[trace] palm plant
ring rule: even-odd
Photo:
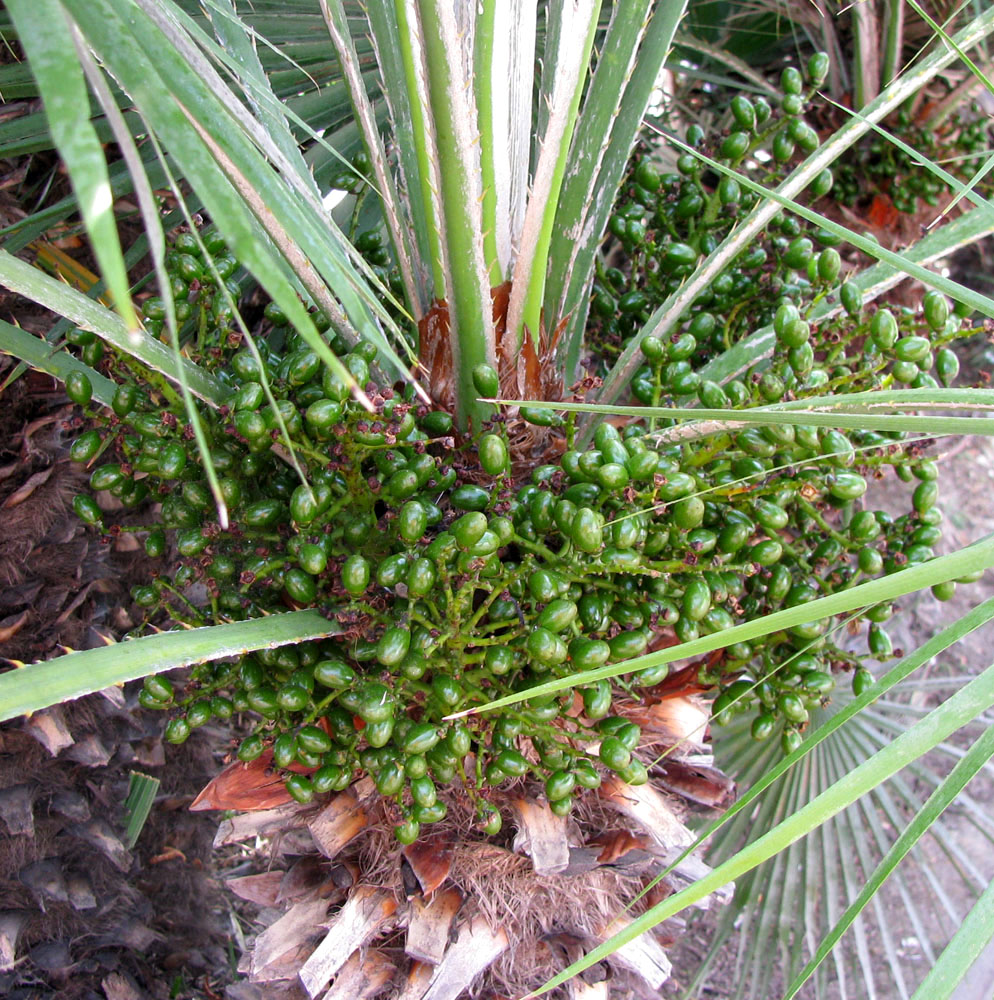
[[[115,382],[61,346],[72,328],[93,332],[154,377],[157,392],[185,399],[223,531],[232,499],[212,464],[206,413],[236,404],[229,374],[198,363],[180,348],[179,313],[167,264],[165,232],[202,210],[277,312],[362,406],[374,405],[341,354],[366,344],[381,386],[404,380],[436,408],[452,412],[458,432],[477,438],[497,413],[492,395],[523,403],[532,422],[511,427],[517,469],[546,463],[541,414],[549,409],[581,413],[571,432],[580,443],[595,433],[597,415],[618,414],[647,340],[671,338],[697,299],[784,207],[840,235],[882,263],[859,279],[867,300],[909,273],[989,316],[994,302],[925,268],[928,262],[992,229],[990,204],[973,194],[974,211],[902,257],[816,214],[797,199],[836,157],[958,55],[994,30],[991,12],[974,18],[943,48],[894,81],[801,163],[776,191],[766,191],[738,169],[708,158],[708,166],[756,193],[754,208],[720,244],[696,256],[690,272],[638,328],[605,376],[595,404],[564,402],[564,389],[582,375],[591,282],[626,163],[686,4],[569,2],[453,4],[435,0],[363,7],[342,1],[254,4],[251,14],[214,0],[195,16],[188,5],[148,0],[15,0],[6,5],[44,101],[50,137],[69,169],[76,195],[15,227],[0,255],[0,282],[60,315],[45,344],[6,323],[0,329],[3,349],[62,378],[81,396],[111,407],[119,397]],[[0,676],[4,718],[170,668],[323,639],[340,629],[317,611],[305,609],[159,635]],[[987,539],[963,551],[666,649],[561,676],[466,710],[477,714],[697,656],[962,577],[994,564],[993,544]],[[823,413],[806,401],[749,409],[639,409],[639,417],[699,421],[663,434],[689,442],[727,431],[729,421],[944,433],[990,432],[987,418],[916,416],[894,411],[986,407],[987,392],[925,388],[863,396],[840,393]],[[817,826],[994,701],[986,673],[955,698],[841,782],[693,887],[651,908],[626,930],[627,939]],[[84,218],[106,287],[117,311],[47,276],[13,254],[77,208]],[[324,205],[329,186],[344,188],[359,145],[397,271],[396,282],[369,266]],[[148,332],[131,305],[128,270],[147,254],[156,273],[171,350]],[[770,327],[753,332],[708,362],[704,377],[722,383],[768,358],[776,337]],[[122,253],[114,215],[114,197],[132,190],[141,210],[144,236]],[[818,743],[817,733],[756,785],[748,800]],[[37,122],[20,121],[10,130],[8,150],[26,149]],[[301,472],[292,434],[281,424],[288,462]],[[111,137],[122,156],[108,167],[101,143]],[[91,94],[102,114],[93,122],[80,120]],[[853,710],[868,705],[882,687],[855,699]],[[172,192],[166,221],[156,191]],[[834,306],[825,300],[810,319],[831,316]],[[979,771],[985,760],[978,750],[967,766]],[[243,338],[253,339],[229,300]],[[11,82],[30,87],[19,66]]]

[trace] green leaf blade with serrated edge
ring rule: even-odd
[[[579,359],[589,306],[590,280],[606,226],[627,166],[628,159],[675,30],[683,14],[685,3],[657,4],[646,27],[636,40],[632,35],[629,4],[616,7],[620,21],[613,43],[622,49],[640,40],[638,52],[627,76],[618,80],[617,67],[605,66],[614,115],[607,127],[601,117],[607,101],[590,87],[590,107],[584,104],[572,146],[549,254],[549,276],[544,305],[548,324],[567,322],[560,342],[567,382],[571,379]],[[602,72],[600,61],[595,72],[595,81]]]
[[[337,625],[314,610],[303,610],[235,623],[162,633],[94,649],[72,652],[56,659],[21,666],[0,675],[0,721],[35,712],[56,704],[147,676],[183,666],[241,655],[250,651],[325,638],[340,633]]]
[[[134,357],[149,368],[171,379],[177,380],[175,360],[169,348],[145,334],[136,339],[129,336],[124,323],[116,314],[87,296],[0,249],[0,284],[71,320],[76,326],[95,333],[114,347]],[[218,405],[233,391],[191,361],[183,358],[183,367],[191,392],[206,402]]]
[[[92,240],[92,245],[115,305],[131,337],[139,336],[139,323],[130,298],[128,277],[122,254],[113,207],[113,200],[103,148],[89,117],[79,111],[90,104],[83,74],[74,56],[75,41],[71,24],[58,0],[12,0],[8,7],[39,86],[52,138],[67,168]]]

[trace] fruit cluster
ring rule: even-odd
[[[729,176],[716,177],[694,153],[674,151],[676,171],[662,173],[645,147],[633,159],[626,183],[608,227],[624,259],[616,267],[600,266],[591,301],[592,339],[606,359],[622,345],[725,238],[739,219],[755,206],[758,195]],[[802,289],[799,280],[814,257],[814,246],[835,247],[839,239],[826,230],[806,231],[804,223],[784,214],[711,283],[692,308],[702,315],[689,330],[696,343],[680,361],[694,355],[699,364],[769,321],[781,295],[797,295]],[[807,67],[807,87],[799,69],[786,68],[781,81],[784,96],[776,109],[763,98],[738,95],[731,100],[729,128],[720,136],[709,136],[695,123],[686,130],[685,144],[766,186],[775,186],[797,159],[807,156],[819,146],[819,136],[803,117],[811,95],[827,73],[827,60],[816,54]],[[833,174],[827,167],[810,184],[807,194],[812,200],[826,195],[832,188]]]
[[[196,667],[182,692],[160,676],[146,679],[142,704],[173,711],[166,738],[179,743],[207,720],[251,712],[257,723],[235,752],[245,762],[269,753],[298,800],[345,787],[364,771],[394,805],[397,837],[406,843],[447,811],[440,789],[457,781],[475,801],[482,829],[494,833],[502,823],[490,791],[507,780],[538,779],[553,810],[566,815],[580,789],[597,787],[606,768],[632,784],[647,780],[641,731],[622,712],[622,702],[666,680],[667,665],[584,686],[579,693],[530,698],[502,711],[450,722],[449,716],[556,678],[630,659],[656,647],[713,633],[780,608],[796,606],[930,557],[941,530],[936,467],[922,443],[893,434],[775,425],[680,441],[662,418],[597,426],[590,447],[579,447],[571,419],[524,407],[519,417],[558,427],[565,447],[559,459],[515,477],[510,460],[512,418],[504,413],[470,439],[456,437],[450,414],[424,406],[409,388],[382,382],[370,344],[352,349],[328,332],[329,343],[373,404],[366,410],[270,305],[256,351],[247,349],[227,325],[205,276],[226,252],[210,231],[175,243],[168,266],[185,285],[195,335],[210,338],[204,353],[233,389],[224,406],[199,412],[230,521],[222,527],[186,411],[166,384],[136,375],[124,359],[109,354],[103,368],[120,382],[110,415],[91,413],[101,424],[78,437],[71,456],[91,468],[90,485],[132,507],[155,501],[159,524],[132,529],[111,523],[89,493],[74,499],[79,517],[105,531],[138,530],[163,571],[133,593],[139,606],[196,624],[246,619],[289,608],[318,607],[335,626],[336,637]],[[745,289],[737,276],[693,305],[669,343],[646,337],[631,394],[658,405],[694,393],[705,406],[738,407],[852,387],[951,381],[957,365],[948,345],[964,325],[940,295],[928,294],[922,311],[865,309],[852,285],[841,285],[842,311],[830,321],[809,322],[812,307],[837,288],[841,262],[832,247],[819,253],[799,234],[767,237],[779,259],[771,279]],[[702,681],[717,688],[715,718],[751,710],[757,740],[779,732],[786,750],[797,744],[810,707],[825,699],[841,669],[866,682],[857,658],[832,639],[836,623],[820,621],[726,648],[700,668]],[[722,385],[701,378],[699,368],[732,338],[737,317],[766,315],[774,322],[778,345],[765,367]],[[911,510],[900,518],[861,507],[868,480],[890,467],[910,485]],[[646,264],[692,243],[670,236],[651,251],[633,249],[626,282],[682,281],[688,263],[657,273]],[[871,655],[890,656],[886,606],[866,610]],[[496,373],[484,366],[473,373],[482,397],[496,395]],[[67,386],[74,401],[89,407],[91,389],[82,375]],[[617,300],[612,319],[623,329],[631,312]],[[161,303],[151,300],[145,314],[154,324]]]
[[[951,186],[922,164],[922,157],[943,164],[944,168],[966,182],[989,150],[990,132],[983,110],[975,103],[970,109],[954,113],[944,125],[937,129],[927,122],[915,122],[906,109],[898,113],[890,130],[914,155],[884,137],[875,136],[864,145],[854,149],[836,168],[835,198],[842,204],[850,206],[866,202],[876,195],[887,194],[898,212],[913,214],[917,211],[919,197],[929,206],[937,206],[941,194],[953,191]]]

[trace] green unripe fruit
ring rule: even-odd
[[[616,737],[608,736],[601,742],[599,757],[602,763],[609,768],[617,772],[622,771],[632,763],[631,751]]]
[[[893,365],[891,370],[895,380],[905,384],[912,384],[921,374],[918,365],[913,362],[897,360]]]
[[[798,95],[802,93],[804,85],[803,78],[799,70],[793,67],[787,67],[782,71],[780,82],[782,91],[788,95]]]
[[[639,346],[645,358],[650,361],[658,361],[664,357],[665,353],[665,347],[660,340],[651,336],[642,338]],[[611,425],[602,424],[597,427]]]
[[[960,366],[958,358],[954,351],[948,348],[942,348],[935,355],[935,370],[941,384],[948,387],[954,382],[959,372]]]
[[[785,301],[780,304],[774,316],[773,324],[776,335],[781,339],[793,327],[801,321],[800,313],[796,306],[791,301]]]
[[[82,347],[81,358],[82,362],[92,368],[96,368],[104,356],[105,350],[104,344],[101,340],[94,338],[91,342]]]
[[[277,703],[279,707],[287,711],[300,711],[307,707],[310,697],[307,689],[295,683],[289,682],[279,689],[277,693]]]
[[[819,279],[827,284],[834,282],[838,276],[841,270],[841,257],[838,251],[833,248],[826,248],[819,253],[817,266]]]
[[[307,725],[298,730],[296,737],[297,746],[308,753],[317,754],[324,754],[332,749],[332,740],[324,730],[315,725]]]
[[[427,528],[428,515],[424,507],[418,500],[412,500],[405,503],[398,514],[397,525],[398,534],[406,542],[413,544],[420,540]]]
[[[935,506],[938,498],[938,484],[933,480],[927,480],[920,483],[913,492],[912,499],[912,504],[915,510],[920,514]]]
[[[253,734],[243,740],[239,746],[237,753],[238,759],[244,763],[248,763],[260,757],[264,749],[264,742],[261,736],[257,734]]]
[[[285,573],[283,580],[285,592],[294,602],[304,605],[312,605],[316,597],[316,584],[313,577],[304,570],[297,568],[292,568]]]
[[[704,579],[697,577],[690,580],[686,585],[682,601],[682,607],[683,615],[691,621],[698,621],[704,617],[711,608],[712,596],[711,591]]]
[[[852,680],[852,689],[854,696],[858,697],[870,688],[875,682],[873,675],[870,671],[864,668],[861,668],[854,672]]]
[[[90,461],[97,455],[102,443],[102,439],[99,432],[94,429],[85,432],[73,442],[70,448],[70,457],[72,461],[79,463],[86,463]]]
[[[399,763],[395,761],[389,761],[383,765],[377,773],[374,780],[377,791],[385,797],[392,797],[400,793],[403,788],[405,780],[405,772]]]
[[[572,601],[561,599],[556,599],[548,603],[536,619],[536,625],[556,633],[562,632],[574,621],[578,613],[577,605]]]
[[[92,384],[89,378],[83,371],[73,370],[66,376],[65,383],[66,394],[71,401],[79,405],[86,405],[92,399],[93,391]]]
[[[808,711],[799,695],[788,691],[781,693],[777,699],[777,707],[782,715],[791,722],[802,723],[806,722],[809,717]]]
[[[408,557],[406,553],[398,553],[384,559],[377,568],[375,578],[378,585],[387,588],[393,588],[403,579],[407,571]]]
[[[858,498],[866,492],[867,486],[866,480],[861,476],[852,472],[840,471],[833,474],[826,480],[830,494],[837,499],[844,500],[850,500]]]
[[[933,332],[941,332],[945,327],[949,317],[949,308],[948,301],[943,294],[935,290],[929,290],[925,295],[923,301],[923,310],[927,325]]]
[[[816,87],[821,85],[827,79],[831,66],[831,62],[828,53],[824,52],[817,52],[809,58],[806,68],[807,77],[811,85]]]
[[[497,475],[506,471],[508,466],[508,454],[506,445],[502,437],[496,434],[486,434],[481,437],[478,447],[478,452],[480,464],[484,471],[491,475]]]
[[[353,554],[343,564],[341,575],[342,585],[351,596],[358,597],[364,593],[369,583],[371,567],[369,561],[359,554]]]
[[[454,489],[450,495],[450,503],[457,509],[478,512],[485,510],[490,503],[490,496],[488,492],[480,487],[469,485],[464,485]]]
[[[437,578],[437,574],[434,563],[428,557],[419,557],[412,562],[408,569],[406,580],[409,596],[420,597],[427,595],[432,589]]]
[[[893,646],[890,638],[887,632],[878,625],[875,624],[870,626],[868,637],[868,645],[870,653],[878,660],[883,660],[893,656]]]
[[[659,190],[661,182],[659,171],[653,163],[646,158],[642,158],[639,162],[635,170],[635,180],[638,185],[650,192],[655,192]]]
[[[551,427],[560,427],[563,423],[563,418],[552,409],[525,406],[521,406],[519,410],[519,414],[523,420],[536,426]]]
[[[437,799],[437,791],[434,782],[427,775],[422,777],[412,779],[409,785],[413,801],[420,807],[425,808],[430,808],[436,805]]]
[[[787,347],[791,349],[796,349],[808,344],[810,337],[810,326],[806,321],[798,320],[782,328],[782,332],[778,335],[781,342]]]
[[[237,410],[233,419],[235,430],[250,443],[261,440],[268,435],[269,431],[261,412],[254,410]]]
[[[742,158],[748,150],[750,141],[748,133],[744,131],[737,131],[731,133],[723,142],[720,151],[721,156],[729,161],[736,162]]]
[[[802,96],[795,94],[788,94],[781,100],[781,108],[785,116],[791,117],[800,115],[804,109],[804,100]]]
[[[343,411],[341,402],[334,400],[323,398],[312,402],[306,409],[304,418],[309,429],[321,436],[330,432],[332,428],[340,422]]]
[[[134,408],[137,403],[138,395],[136,387],[130,384],[122,384],[116,389],[112,402],[112,409],[117,416],[123,418],[127,416]]]
[[[805,237],[798,237],[791,242],[783,256],[783,260],[786,266],[794,270],[799,270],[806,267],[813,256],[813,244],[811,240]]]
[[[421,429],[430,437],[441,437],[451,433],[454,425],[452,415],[445,411],[437,410],[428,412],[420,421]]]
[[[168,722],[164,730],[163,734],[166,741],[177,745],[184,743],[189,736],[191,729],[185,718],[174,718]]]
[[[860,314],[862,307],[862,293],[855,285],[847,281],[840,287],[840,301],[847,314],[852,317],[856,317]]]
[[[894,345],[894,354],[899,361],[919,363],[928,355],[931,345],[927,338],[915,336],[908,336],[898,339]]]
[[[706,509],[704,501],[701,497],[691,496],[678,501],[672,508],[672,518],[674,523],[683,530],[690,530],[697,527],[702,523]]]
[[[398,665],[407,654],[410,647],[411,636],[409,629],[397,627],[390,627],[385,630],[377,645],[376,657],[383,666],[392,667]]]
[[[599,553],[603,546],[603,517],[589,507],[581,507],[577,510],[570,527],[570,538],[576,548],[585,553],[594,554]]]
[[[825,167],[810,184],[808,189],[815,199],[825,196],[832,189],[834,181],[834,176],[830,168]]]
[[[727,395],[719,384],[713,381],[707,380],[703,380],[698,384],[697,394],[703,408],[718,409],[729,407],[730,402]]]
[[[857,555],[857,560],[860,570],[867,575],[876,575],[883,571],[883,559],[879,551],[871,546],[863,546],[859,551]]]
[[[557,770],[547,778],[544,786],[547,799],[552,803],[563,799],[570,795],[575,788],[576,780],[574,773],[568,770]]]
[[[764,712],[757,716],[753,721],[751,728],[751,734],[753,739],[757,741],[762,741],[768,739],[772,734],[775,728],[776,720],[772,714]]]
[[[525,644],[528,653],[533,660],[544,665],[555,665],[563,662],[567,657],[567,647],[560,637],[549,629],[536,626],[528,636]]]
[[[479,511],[472,511],[461,516],[450,525],[449,531],[459,547],[469,549],[482,538],[487,529],[487,517]]]
[[[896,344],[899,332],[897,322],[889,309],[884,308],[878,310],[874,315],[870,324],[870,334],[873,340],[881,349],[890,350]]]
[[[755,130],[756,120],[756,113],[753,105],[749,98],[741,94],[737,94],[732,100],[730,105],[733,118],[741,129],[751,131]]]
[[[774,137],[772,145],[772,150],[775,161],[779,163],[784,163],[790,160],[793,155],[795,150],[795,146],[794,142],[786,131],[782,131],[777,133]]]
[[[788,122],[788,134],[801,149],[805,153],[810,153],[818,148],[819,142],[817,132],[800,118],[794,118]]]
[[[674,211],[676,217],[682,221],[688,220],[695,217],[701,213],[704,208],[704,200],[702,196],[695,191],[691,191],[680,198],[677,202]],[[748,137],[746,137],[746,144],[748,144]],[[739,133],[741,136],[745,133]]]

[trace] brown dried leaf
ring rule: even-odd
[[[613,964],[618,965],[636,974],[653,990],[658,991],[670,975],[672,966],[659,943],[647,932],[624,945],[612,954],[608,960]],[[594,940],[600,944],[626,928],[631,922],[627,917],[617,917],[602,929]]]
[[[639,837],[624,829],[605,832],[588,840],[589,844],[603,847],[597,859],[602,864],[611,864],[626,854],[634,850],[644,851],[650,849],[650,840],[646,837]]]
[[[452,922],[462,903],[462,896],[458,890],[450,887],[437,895],[429,903],[414,897],[410,902],[410,910],[405,950],[408,955],[417,960],[437,965],[441,961],[448,944]]]
[[[474,978],[487,968],[509,945],[507,934],[501,929],[494,930],[482,914],[478,914],[472,921],[461,928],[455,940],[448,948],[442,961],[436,968],[429,987],[422,995],[422,1000],[456,1000],[470,985]]]
[[[276,906],[279,898],[280,888],[285,872],[280,870],[229,879],[225,881],[225,885],[238,897],[261,906],[268,907]]]
[[[37,488],[49,480],[55,467],[51,466],[33,474],[16,490],[8,496],[0,507],[4,509],[14,507],[28,499]]]
[[[272,768],[272,751],[267,751],[250,763],[234,762],[226,767],[208,783],[189,807],[191,811],[222,810],[253,811],[270,809],[293,801],[286,789],[279,773]]]
[[[430,983],[435,968],[430,963],[414,961],[411,965],[401,991],[395,1000],[421,1000]]]
[[[58,755],[64,749],[73,745],[74,740],[65,721],[63,710],[60,706],[56,706],[43,712],[34,715],[27,721],[27,727],[32,736],[39,741],[53,757]]]
[[[0,643],[8,641],[16,635],[28,620],[30,611],[25,609],[19,616],[13,615],[7,617],[0,625]]]
[[[693,802],[711,809],[725,809],[735,799],[735,783],[720,771],[714,768],[696,767],[678,760],[664,759],[653,771],[654,783]]]
[[[382,951],[371,949],[363,953],[354,953],[337,975],[331,987],[324,996],[323,1000],[365,1000],[378,994],[394,976],[395,965]]]
[[[329,873],[320,857],[312,855],[307,855],[294,862],[284,875],[280,884],[277,898],[277,902],[291,901],[308,894],[315,894],[329,877]]]
[[[311,998],[315,997],[339,971],[354,951],[363,946],[375,936],[381,927],[395,912],[396,903],[391,893],[368,886],[359,886],[330,923],[328,933],[299,971],[299,978]]]
[[[271,809],[237,814],[222,821],[219,825],[213,844],[215,848],[232,843],[239,843],[256,837],[278,834],[286,835],[295,824],[297,815],[305,808],[294,801]]]
[[[329,905],[326,900],[307,900],[294,905],[256,939],[252,957],[252,978],[258,978],[267,967],[275,964],[290,951],[298,949],[314,937],[320,935],[320,924],[324,919]]]
[[[695,838],[678,818],[664,798],[649,784],[632,786],[613,775],[608,775],[597,792],[606,802],[633,821],[648,833],[657,844],[664,848],[689,846]]]
[[[405,846],[402,853],[404,857],[410,865],[423,895],[430,896],[448,876],[451,866],[453,854],[453,842],[451,837],[442,834],[422,838],[409,845]]]
[[[531,857],[535,873],[542,875],[550,875],[563,871],[569,864],[569,849],[566,819],[554,814],[547,804],[520,798],[511,803],[517,819],[518,830],[513,843],[514,851],[527,854]]]
[[[355,793],[358,789],[354,786],[352,790],[343,792],[333,798],[325,808],[310,820],[308,827],[315,844],[326,858],[333,859],[343,847],[359,833],[367,825],[367,815]]]

